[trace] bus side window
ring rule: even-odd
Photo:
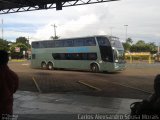
[[[72,47],[73,45],[73,40],[65,40],[64,43],[64,47]]]
[[[47,48],[47,42],[46,41],[42,41],[41,43],[40,41],[40,48]]]
[[[99,46],[110,46],[109,40],[105,37],[97,37],[97,39]]]
[[[71,53],[65,53],[65,59],[68,60],[72,60],[72,56]]]
[[[39,42],[32,42],[32,48],[39,48]]]
[[[97,58],[97,54],[95,53],[88,53],[88,60],[96,60]]]
[[[47,48],[53,48],[55,45],[54,41],[48,41],[47,44]]]
[[[56,60],[60,60],[60,54],[58,53],[52,53],[52,57]]]
[[[65,53],[60,53],[60,60],[66,60]]]
[[[80,38],[76,39],[74,41],[74,46],[84,46],[84,40]]]
[[[80,60],[81,58],[79,53],[75,53],[71,54],[73,55],[73,60]]]
[[[83,60],[87,60],[88,59],[87,54],[88,53],[82,53],[82,58]]]
[[[94,38],[86,38],[85,42],[85,46],[96,46],[96,43]]]
[[[55,47],[64,47],[64,41],[60,40],[56,40],[58,41],[55,41]]]

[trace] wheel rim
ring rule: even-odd
[[[46,69],[46,64],[44,63],[42,63],[42,69]]]
[[[98,72],[98,66],[97,65],[93,65],[92,68],[92,72]]]
[[[53,69],[53,64],[51,63],[48,64],[48,69],[51,70]]]
[[[49,69],[52,69],[52,66],[49,65]]]
[[[96,68],[95,64],[92,68],[92,69],[95,73],[96,70]]]
[[[51,64],[50,63],[48,67],[50,71],[51,70],[53,69],[53,65]]]

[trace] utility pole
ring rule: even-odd
[[[58,27],[54,24],[55,25],[50,25],[54,27],[54,31],[55,39],[57,38],[56,31],[56,27]]]
[[[3,38],[3,18],[1,22],[2,22],[2,40]]]
[[[159,54],[160,52],[160,43],[158,43],[158,50],[157,50]]]
[[[124,25],[126,28],[126,41],[127,39],[127,29],[128,25]]]
[[[29,45],[29,42],[32,37],[29,37],[28,35],[27,42]]]

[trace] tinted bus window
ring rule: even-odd
[[[96,60],[97,58],[97,54],[95,53],[89,53],[88,56],[88,60]]]
[[[74,46],[84,46],[84,40],[80,38],[79,39],[75,39],[74,42]]]
[[[97,53],[53,53],[52,55],[55,60],[97,60]]]
[[[82,58],[80,53],[72,53],[73,59],[74,60],[81,60]]]
[[[63,47],[64,45],[64,41],[60,40],[59,41],[55,41],[55,47]]]
[[[51,55],[53,56],[52,57],[56,60],[60,60],[60,53],[55,53]]]
[[[32,48],[39,48],[39,42],[32,42]]]
[[[96,46],[96,42],[94,38],[85,38],[85,46]]]
[[[54,41],[47,41],[47,48],[51,48],[55,47],[55,45]]]
[[[123,48],[123,46],[121,42],[116,40],[111,40],[111,45],[114,47],[119,48]]]
[[[73,58],[71,53],[65,53],[65,56],[66,60],[72,60],[72,58]]]
[[[110,44],[109,40],[105,37],[97,37],[97,39],[99,46],[110,46]]]
[[[72,47],[73,45],[73,40],[65,40],[64,43],[64,47]]]
[[[47,48],[47,41],[42,41],[40,44],[40,48]]]
[[[82,60],[88,60],[88,54],[87,53],[83,53],[82,56]]]

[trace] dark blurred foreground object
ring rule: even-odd
[[[131,111],[131,116],[136,115],[141,115],[139,116],[146,115],[157,115],[159,120],[160,118],[160,75],[157,75],[154,80],[154,93],[147,99],[143,100],[140,102],[135,102],[130,105]]]
[[[9,68],[7,64],[8,64],[9,56],[8,58],[8,53],[6,51],[2,50],[0,50],[0,120],[2,119],[2,115],[7,114],[12,115],[13,111],[12,106],[13,108],[13,95],[16,91],[18,89],[19,81],[18,76],[11,70]]]

